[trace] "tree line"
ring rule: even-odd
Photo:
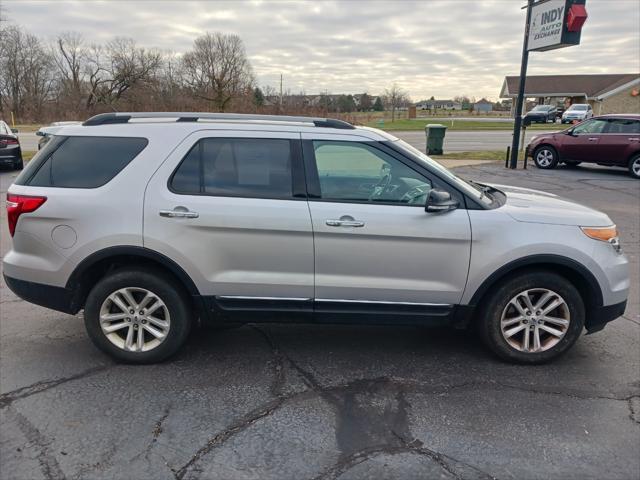
[[[90,43],[81,34],[73,32],[60,33],[53,41],[46,41],[16,25],[3,25],[0,31],[0,116],[7,120],[12,112],[18,123],[64,120],[81,120],[97,113],[116,111],[193,111],[319,114],[330,112],[346,113],[361,110],[365,111],[382,110],[385,106],[394,110],[409,102],[408,95],[395,85],[375,100],[367,94],[359,95],[357,105],[353,95],[333,95],[323,92],[316,101],[298,101],[304,95],[278,91],[271,86],[259,88],[243,42],[239,35],[211,32],[196,38],[188,51],[183,53],[144,48],[130,38],[118,37],[103,44]]]

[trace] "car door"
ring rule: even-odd
[[[195,132],[180,144],[151,179],[146,189],[144,212],[144,246],[168,256],[188,272],[200,291],[215,307],[228,312],[251,309],[255,312],[290,309],[311,312],[311,300],[313,296],[313,240],[310,216],[306,200],[299,133],[210,130]]]
[[[607,123],[605,119],[590,119],[579,124],[569,131],[566,136],[562,136],[560,156],[562,160],[568,160],[588,162],[597,162],[600,157],[597,146],[598,146]]]
[[[606,130],[601,136],[598,146],[599,154],[600,158],[599,162],[614,165],[626,166],[632,154],[640,148],[640,122],[634,119],[616,118],[608,118],[607,123]]]
[[[327,313],[332,321],[342,312],[369,314],[392,314],[392,319],[401,314],[435,317],[446,315],[460,301],[467,277],[470,254],[471,230],[467,211],[463,208],[440,214],[426,213],[424,206],[429,190],[441,182],[417,170],[410,161],[380,144],[356,136],[303,134],[304,153],[315,247],[315,313]],[[366,321],[375,321],[373,316]]]

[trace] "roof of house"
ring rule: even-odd
[[[417,103],[418,104],[426,104],[443,105],[454,104],[458,104],[460,103],[453,100],[424,100]]]
[[[493,102],[490,101],[485,98],[482,98],[482,99],[474,103],[474,105],[483,104],[488,104],[493,105]]]
[[[542,96],[585,96],[589,98],[595,98],[603,95],[617,88],[640,81],[640,73],[631,73],[627,74],[592,74],[570,75],[551,75],[527,76],[525,87],[525,95],[531,97]],[[518,91],[520,76],[506,76],[500,94],[500,98],[516,97]]]

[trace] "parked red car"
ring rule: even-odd
[[[544,134],[533,137],[526,150],[527,156],[532,157],[537,167],[543,169],[554,169],[560,162],[572,167],[583,162],[609,166],[627,167],[632,176],[640,179],[640,114],[616,114],[599,116],[591,118],[560,132]]]

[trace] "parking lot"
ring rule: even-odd
[[[620,228],[622,245],[631,262],[632,286],[626,314],[599,333],[583,337],[567,355],[550,365],[531,367],[508,365],[492,357],[471,333],[406,327],[251,325],[223,331],[196,330],[182,353],[166,363],[150,366],[117,365],[90,344],[80,316],[69,316],[23,302],[2,285],[0,300],[0,477],[4,479],[103,478],[126,479],[351,479],[376,478],[408,480],[422,478],[457,479],[632,479],[640,477],[640,182],[629,177],[626,171],[595,167],[549,170],[506,170],[496,163],[457,168],[463,176],[485,182],[522,186],[556,193],[606,212]],[[3,204],[0,235],[2,255],[11,247]],[[15,173],[0,172],[0,191],[3,199]]]

